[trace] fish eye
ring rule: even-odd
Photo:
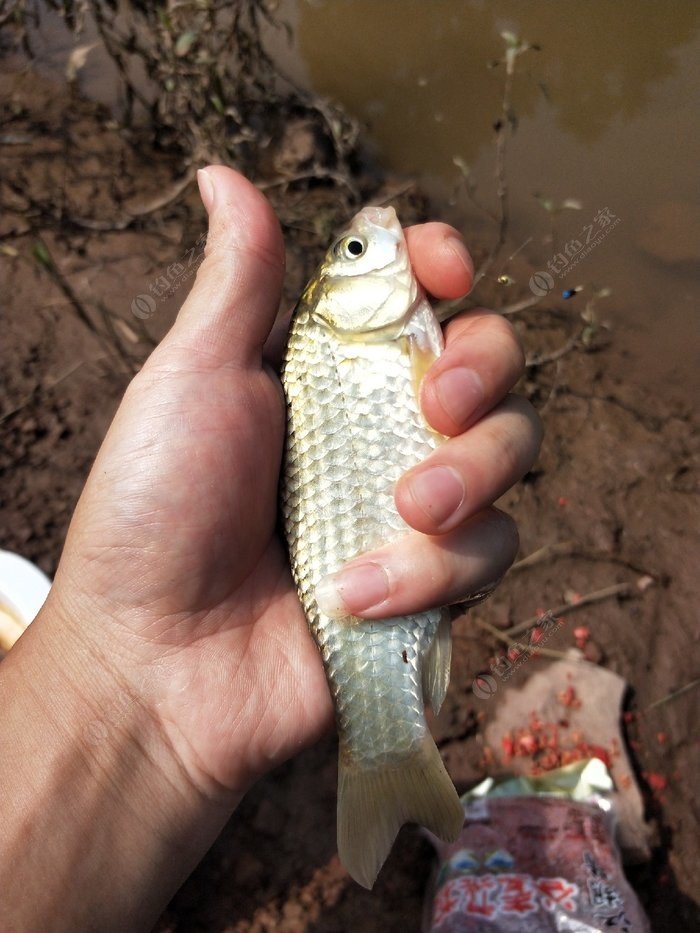
[[[348,259],[355,259],[363,255],[366,249],[366,242],[361,238],[357,236],[351,236],[345,238],[339,242],[336,248],[336,253],[342,257]]]

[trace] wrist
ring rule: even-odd
[[[236,803],[230,798],[215,800],[195,786],[169,744],[158,718],[136,689],[137,670],[108,661],[109,643],[98,646],[64,618],[55,599],[51,600],[0,667],[0,704],[2,708],[0,776],[4,828],[0,845],[0,868],[9,882],[0,911],[1,924],[20,929],[136,929],[147,926],[208,848]],[[58,915],[65,927],[55,926]]]

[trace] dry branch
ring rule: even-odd
[[[583,595],[574,602],[564,604],[548,611],[555,618],[566,615],[585,606],[600,602],[613,597],[629,598],[635,595],[635,585],[629,582],[618,584],[614,584],[593,592]],[[543,618],[541,613],[517,624],[501,633],[506,636],[516,635],[536,625]]]
[[[508,635],[507,633],[500,630],[486,621],[475,616],[472,620],[477,626],[490,634],[500,642],[507,645],[512,648],[530,652],[531,656],[540,655],[557,659],[561,659],[572,660],[571,656],[567,653],[534,645],[523,646]]]
[[[569,556],[573,554],[575,550],[575,542],[571,541],[566,541],[553,544],[545,545],[533,552],[529,555],[514,563],[510,569],[510,573],[530,567],[548,560],[553,557],[564,555]]]

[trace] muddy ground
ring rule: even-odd
[[[434,728],[449,769],[462,788],[501,766],[501,750],[484,751],[483,728],[499,698],[548,661],[530,659],[487,701],[472,693],[473,678],[508,649],[483,627],[504,628],[615,584],[630,584],[624,596],[606,598],[571,611],[546,648],[562,651],[574,644],[574,627],[588,628],[587,657],[621,674],[630,685],[624,728],[653,831],[651,862],[629,868],[630,876],[657,931],[700,930],[697,778],[700,760],[695,720],[698,692],[669,696],[697,677],[698,427],[689,397],[642,388],[637,363],[613,331],[554,360],[530,368],[522,386],[541,411],[547,435],[539,463],[502,503],[519,521],[522,558],[549,547],[536,561],[512,572],[492,599],[457,621],[451,691]],[[171,322],[192,281],[183,271],[147,319],[134,316],[131,304],[195,246],[206,222],[193,185],[181,186],[182,165],[115,124],[111,115],[6,60],[0,74],[0,261],[2,272],[0,503],[0,546],[24,554],[50,574],[55,570],[68,522],[87,472],[127,381]],[[255,933],[266,931],[418,931],[431,849],[414,828],[404,828],[372,893],[352,884],[335,856],[335,746],[331,737],[266,778],[250,793],[203,862],[165,911],[156,930]],[[283,215],[290,247],[286,305],[309,273],[328,234],[349,209],[347,192],[305,182],[268,191]],[[574,303],[531,310],[515,318],[531,355],[550,354],[580,326]],[[314,136],[300,123],[271,162],[274,175],[305,165]],[[399,198],[405,222],[427,212],[422,200],[409,192]],[[144,205],[170,197],[168,206],[142,214]],[[380,196],[388,197],[402,183],[389,180]],[[367,193],[377,180],[358,180]]]

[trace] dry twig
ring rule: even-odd
[[[102,360],[106,358],[103,354],[90,360],[84,359],[72,365],[65,371],[55,378],[36,383],[31,390],[16,406],[0,415],[0,425],[8,420],[32,402],[35,397],[40,391],[54,388],[59,384],[70,377],[79,369],[88,363],[94,363]]]
[[[578,347],[581,339],[581,332],[578,332],[566,341],[557,349],[548,353],[535,354],[526,360],[526,366],[529,368],[536,367],[559,360],[560,359]]]
[[[566,541],[553,544],[545,545],[533,552],[529,555],[514,563],[510,569],[510,573],[530,567],[548,560],[553,557],[564,555],[569,556],[573,554],[575,549],[575,542],[571,541]]]
[[[540,655],[557,659],[564,659],[569,660],[573,659],[567,653],[534,645],[524,646],[513,639],[507,633],[500,630],[486,621],[475,616],[471,620],[478,626],[502,643],[519,650],[528,651],[533,656]]]
[[[181,178],[176,180],[164,193],[148,201],[141,207],[133,207],[124,215],[111,220],[101,220],[90,218],[70,216],[63,218],[76,226],[95,231],[104,232],[125,230],[138,220],[150,214],[155,213],[176,202],[182,197],[194,180],[196,173],[196,168],[192,168]]]
[[[504,316],[514,315],[537,305],[543,298],[530,295],[508,305],[506,305],[498,309],[498,313]]]
[[[614,584],[596,591],[583,595],[576,602],[566,603],[547,612],[556,618],[563,616],[581,608],[614,597],[629,598],[635,594],[634,583],[627,582],[619,584]],[[541,621],[542,613],[523,621],[506,630],[502,634],[509,636],[517,635]]]
[[[647,712],[667,703],[684,694],[694,688],[700,685],[700,678],[696,678],[696,679],[676,690],[671,692],[665,696],[647,706],[643,712]]]
[[[80,322],[92,333],[108,356],[114,360],[115,356],[121,363],[123,368],[132,375],[135,371],[134,362],[124,349],[113,329],[109,327],[111,340],[95,325],[87,309],[66,278],[57,266],[44,242],[39,239],[38,244],[41,248],[39,253],[41,265],[66,299],[68,304]],[[104,321],[104,314],[101,312]]]
[[[498,227],[496,241],[475,276],[474,286],[490,271],[506,242],[509,223],[509,196],[506,173],[507,142],[516,125],[516,118],[513,106],[512,96],[516,62],[521,55],[530,50],[538,47],[522,41],[510,33],[501,33],[506,46],[503,62],[505,66],[505,75],[501,105],[501,114],[496,123],[495,166],[494,171],[497,188],[498,208]]]

